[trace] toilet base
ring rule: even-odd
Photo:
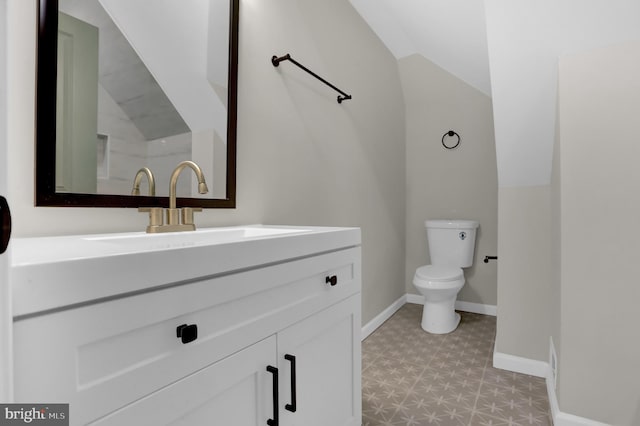
[[[454,306],[455,299],[450,303],[444,303],[440,302],[436,303],[424,303],[421,325],[422,329],[433,334],[445,334],[454,331],[459,325],[461,318],[460,314],[454,311]]]

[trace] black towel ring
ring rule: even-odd
[[[442,138],[442,145],[447,149],[453,149],[457,147],[460,143],[460,137],[455,131],[451,130],[450,130],[444,134]],[[445,137],[447,136],[451,137],[455,136],[457,137],[457,141],[454,145],[450,146],[445,143]]]

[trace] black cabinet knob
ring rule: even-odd
[[[329,283],[331,286],[335,286],[337,283],[337,276],[335,275],[331,276],[327,276],[325,280],[325,283]]]
[[[176,330],[177,337],[181,339],[182,343],[185,344],[189,343],[197,339],[198,335],[197,330],[197,324],[186,325],[188,324],[183,324],[178,326]]]

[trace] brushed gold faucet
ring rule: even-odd
[[[148,212],[150,220],[149,224],[146,229],[147,233],[177,232],[182,231],[191,231],[195,230],[194,217],[194,212],[202,211],[202,208],[195,208],[189,207],[177,208],[177,181],[180,174],[184,168],[188,167],[192,169],[198,180],[198,193],[205,194],[208,190],[202,170],[195,162],[189,160],[180,162],[171,174],[169,196],[169,207],[166,211],[166,223],[163,223],[162,212],[163,209],[159,207],[148,208],[144,207],[139,208],[139,212]]]
[[[142,167],[144,168],[139,169],[135,176],[134,181],[133,188],[130,194],[135,196],[140,195],[140,187],[141,181],[143,176],[147,175],[148,185],[148,196],[155,196],[155,181],[154,176],[151,170],[146,167]]]
[[[186,167],[192,168],[198,180],[198,192],[201,194],[206,194],[208,190],[202,170],[195,162],[186,160],[179,163],[172,173],[170,180],[169,203],[169,208],[166,212],[167,226],[177,226],[185,228],[180,230],[195,230],[195,226],[193,220],[193,212],[202,211],[202,208],[191,208],[187,207],[180,209],[176,208],[176,204],[177,180],[182,170]],[[182,218],[182,223],[179,222]]]

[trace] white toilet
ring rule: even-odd
[[[454,331],[460,322],[460,316],[454,309],[457,294],[464,285],[465,280],[462,268],[471,266],[473,261],[476,233],[479,222],[471,220],[427,220],[425,224],[429,249],[432,264],[419,267],[416,271],[413,281],[414,285],[425,298],[421,326],[425,331],[435,334],[442,334]]]

